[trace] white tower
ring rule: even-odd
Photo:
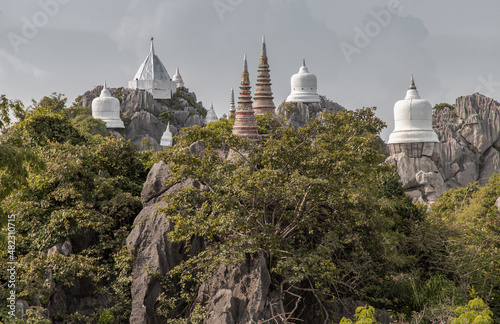
[[[219,120],[213,107],[213,103],[212,103],[210,108],[207,113],[205,120],[206,125],[207,124],[211,122],[214,122]]]
[[[107,86],[105,81],[100,97],[95,98],[92,102],[92,115],[94,118],[103,120],[105,122],[108,129],[121,129],[125,128],[124,124],[120,117],[120,103],[118,99],[112,96]]]
[[[167,127],[161,138],[160,145],[163,147],[172,146],[173,140],[173,136],[170,130],[170,123],[168,123]]]
[[[303,59],[302,65],[298,73],[293,75],[291,78],[291,93],[286,100],[286,102],[302,102],[307,103],[320,102],[320,98],[317,92],[317,78],[314,74],[310,73],[305,63],[305,59]]]
[[[415,84],[413,76],[412,75],[410,86],[404,100],[400,100],[395,104],[394,109],[395,127],[389,138],[388,142],[391,155],[404,152],[411,157],[419,157],[423,155],[431,156],[435,143],[439,142],[438,136],[432,127],[432,106],[428,101],[421,98]]]
[[[177,66],[176,70],[176,74],[173,76],[172,81],[176,82],[178,88],[184,87],[184,82],[182,78],[182,77],[179,72],[179,68]]]
[[[175,93],[177,87],[177,83],[171,80],[169,75],[165,67],[160,60],[155,54],[153,42],[153,38],[151,38],[150,52],[140,67],[133,80],[129,82],[128,86],[132,89],[137,89],[146,90],[152,94],[154,99],[171,99],[173,93]]]

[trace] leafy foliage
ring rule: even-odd
[[[459,307],[454,311],[458,317],[453,319],[452,324],[494,324],[492,317],[493,314],[485,304],[482,299],[476,298],[468,302],[467,306],[463,307]]]
[[[366,305],[368,306],[363,307],[363,306],[357,308],[355,314],[356,321],[354,323],[352,320],[344,318],[341,320],[340,324],[373,324],[377,323],[377,321],[375,317],[375,310],[373,307]]]
[[[423,220],[422,210],[415,207],[401,189],[394,189],[397,178],[394,167],[381,164],[383,157],[379,152],[377,134],[385,124],[374,115],[373,109],[362,109],[355,112],[343,111],[335,114],[325,113],[321,120],[314,120],[297,130],[273,120],[277,127],[269,127],[268,140],[259,147],[252,147],[225,131],[192,128],[178,139],[178,144],[167,151],[164,158],[173,172],[171,184],[187,178],[196,180],[203,185],[200,189],[193,187],[167,197],[164,212],[176,228],[168,235],[173,241],[188,244],[196,236],[207,238],[208,251],[179,267],[178,273],[191,273],[196,270],[198,278],[204,278],[204,265],[236,262],[244,259],[247,254],[265,253],[272,276],[278,283],[276,289],[289,285],[314,292],[321,303],[330,303],[335,297],[348,295],[388,302],[389,297],[380,287],[411,260],[402,250],[413,223]],[[207,148],[201,156],[190,155],[186,148],[197,139],[207,142]],[[230,148],[235,154],[235,159],[223,160],[216,149]],[[328,318],[328,312],[324,307],[323,316]],[[173,317],[187,315],[168,313]],[[166,298],[165,305],[174,300]],[[187,280],[180,275],[180,282]]]
[[[84,107],[60,108],[65,99],[59,96],[53,96],[40,101],[45,107],[40,106],[27,113],[24,119],[1,136],[15,151],[23,148],[44,165],[36,169],[25,164],[23,176],[26,180],[9,189],[0,204],[3,216],[16,215],[16,286],[18,297],[27,300],[30,305],[41,305],[41,313],[47,312],[53,322],[95,322],[104,323],[128,321],[130,309],[130,290],[133,258],[125,247],[125,241],[135,217],[142,208],[140,192],[147,173],[143,154],[137,152],[131,142],[113,137],[103,137],[103,123],[91,118],[89,109]],[[90,315],[55,313],[51,312],[52,302],[48,299],[56,290],[64,294],[71,294],[72,288],[86,286],[86,297],[95,301],[94,312]],[[72,247],[70,255],[65,255],[55,251],[54,246],[70,241]],[[0,268],[3,283],[6,278],[6,263],[1,263]],[[110,305],[99,305],[97,295],[111,301]],[[7,248],[3,245],[0,257],[5,260]],[[2,298],[8,293],[3,286],[0,290]],[[7,186],[2,182],[2,191]],[[51,247],[53,252],[47,253]]]

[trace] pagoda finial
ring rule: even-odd
[[[249,79],[249,75],[247,61],[246,53],[244,56],[244,60],[242,76],[242,83],[246,83],[248,84],[250,83]]]
[[[104,81],[103,89],[107,89],[107,87],[106,78]]]
[[[265,36],[263,36],[262,39],[261,56],[262,57],[267,57],[267,51],[266,47]]]
[[[151,42],[150,53],[151,51],[152,55],[155,55],[154,51],[154,47],[153,42],[154,37],[151,37]]]
[[[229,112],[229,116],[227,116],[231,119],[232,117],[234,120],[236,110],[235,103],[234,93],[234,89],[232,87],[231,90],[231,96]]]
[[[306,65],[305,58],[303,58],[302,65],[304,68]]]
[[[179,67],[176,67],[176,74],[179,75],[180,75],[179,71]]]
[[[409,89],[416,89],[416,87],[413,75],[411,75],[411,78],[410,85]]]

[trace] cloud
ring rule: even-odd
[[[48,74],[48,72],[35,66],[31,63],[25,62],[19,59],[13,55],[5,51],[0,49],[0,58],[6,59],[9,64],[13,67],[15,71],[23,74],[27,74],[32,76],[38,79],[46,77]]]

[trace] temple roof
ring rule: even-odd
[[[140,67],[133,80],[171,80],[171,79],[165,67],[162,63],[160,59],[155,54],[153,42],[153,38],[151,38],[151,42],[150,51],[148,55],[145,60]]]

